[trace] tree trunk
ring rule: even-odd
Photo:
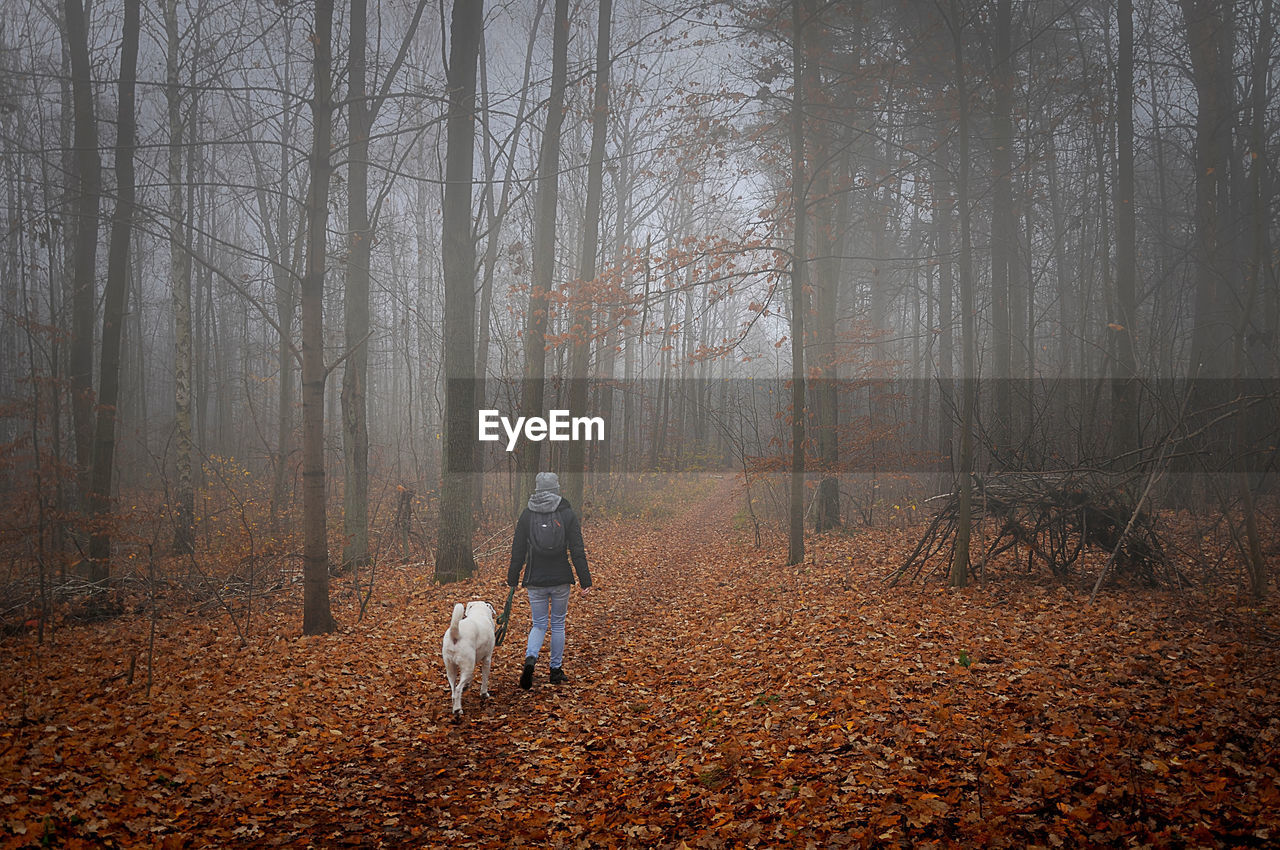
[[[1067,248],[1067,235],[1068,227],[1058,186],[1060,170],[1053,128],[1045,126],[1044,131],[1047,147],[1046,177],[1054,237],[1054,264],[1056,276],[1058,313],[1059,357],[1059,374],[1070,379],[1072,375],[1070,366],[1073,340],[1075,336],[1073,318],[1070,310],[1072,269]]]
[[[945,405],[939,416],[937,451],[940,457],[940,472],[950,472],[948,459],[953,454],[955,390],[954,377],[955,354],[954,349],[954,283],[952,250],[953,200],[950,188],[944,181],[945,163],[934,166],[933,182],[934,190],[935,248],[938,259],[938,311],[939,345],[938,366],[939,398]],[[939,148],[938,156],[943,157],[950,148]]]
[[[949,579],[951,586],[963,587],[969,583],[973,450],[973,433],[977,392],[975,306],[972,269],[969,185],[969,97],[963,57],[963,28],[956,0],[950,0],[950,11],[955,67],[955,82],[958,110],[957,195],[956,200],[959,213],[960,233],[959,276],[960,280],[962,340],[962,384],[960,453],[957,469],[959,495],[957,509],[957,529]]]
[[[998,456],[1007,456],[1015,436],[1010,380],[1014,377],[1012,363],[1013,339],[1010,302],[1011,272],[1015,265],[1016,243],[1012,191],[1012,126],[1011,115],[1013,78],[1011,48],[1011,0],[996,0],[994,63],[992,78],[994,91],[992,139],[992,181],[991,287],[995,416],[992,428]]]
[[[815,394],[817,421],[817,451],[822,467],[815,508],[814,530],[820,534],[841,525],[838,478],[839,450],[838,367],[836,360],[836,324],[840,262],[836,254],[843,242],[845,210],[849,209],[842,196],[833,196],[830,169],[823,169],[816,184],[820,197],[816,229],[813,286],[815,301],[815,350],[820,377]],[[819,155],[817,161],[826,161],[827,157]]]
[[[487,379],[491,329],[493,284],[498,252],[502,218],[505,214],[514,161],[514,153],[527,97],[530,62],[526,60],[526,78],[523,84],[519,111],[516,120],[516,130],[512,135],[512,148],[503,185],[501,213],[494,201],[495,164],[491,150],[490,105],[487,70],[488,58],[485,38],[482,31],[478,52],[478,71],[481,125],[481,146],[486,187],[483,191],[484,209],[487,226],[486,246],[481,264],[480,302],[476,330],[476,358],[474,370],[474,403],[477,408],[487,408]],[[478,440],[473,448],[475,474],[472,487],[473,517],[483,517],[484,497],[485,447]],[[544,3],[540,3],[533,29],[535,36]],[[530,44],[535,40],[531,35]]]
[[[555,239],[557,224],[559,154],[567,72],[567,50],[569,34],[568,0],[556,0],[554,14],[551,87],[547,116],[538,164],[538,192],[534,225],[533,270],[524,337],[524,375],[521,399],[521,414],[528,417],[542,416],[545,396],[546,334],[555,262]],[[526,442],[519,450],[520,485],[514,495],[517,509],[525,496],[532,491],[540,463],[540,442]]]
[[[601,355],[599,408],[605,419],[605,442],[599,447],[597,471],[608,481],[613,471],[613,454],[618,447],[624,450],[619,456],[625,458],[626,426],[624,422],[620,429],[614,415],[614,378],[620,345],[627,344],[629,353],[634,348],[623,339],[623,323],[627,321],[628,310],[622,304],[628,296],[630,276],[624,269],[624,248],[630,236],[628,187],[629,181],[624,140],[618,169],[615,175],[615,198],[617,203],[613,247],[613,260],[623,276],[613,293],[615,304],[611,309],[609,320],[610,329],[606,337]],[[630,380],[624,379],[623,386],[626,397],[630,397]],[[621,435],[621,441],[615,445],[615,435]]]
[[[94,323],[96,305],[95,285],[99,210],[101,190],[101,169],[88,46],[87,23],[81,0],[65,0],[66,35],[72,74],[71,82],[74,120],[74,168],[69,192],[75,200],[71,217],[74,230],[74,252],[70,262],[72,328],[68,354],[68,377],[72,398],[72,415],[78,487],[82,498],[89,492],[94,433],[93,364]]]
[[[1230,56],[1223,56],[1222,44],[1229,41],[1228,6],[1221,0],[1179,0],[1186,27],[1194,82],[1197,93],[1195,160],[1195,240],[1196,288],[1191,363],[1192,373],[1201,377],[1222,377],[1228,374],[1230,359],[1229,339],[1233,324],[1230,317],[1231,292],[1222,254],[1222,215],[1228,208],[1228,165],[1232,119]]]
[[[291,337],[291,333],[296,307],[295,280],[292,270],[278,265],[275,274],[276,317],[279,328],[276,356],[279,379],[277,398],[277,422],[276,447],[273,470],[271,505],[271,528],[273,536],[280,540],[289,533],[289,528],[282,520],[281,514],[284,508],[294,436],[294,406],[296,402],[295,368],[296,364]],[[286,193],[281,193],[281,198],[287,198]]]
[[[1265,376],[1252,352],[1252,340],[1265,337],[1267,320],[1257,318],[1268,265],[1267,237],[1269,200],[1264,190],[1264,176],[1267,172],[1266,115],[1268,101],[1268,69],[1274,35],[1273,0],[1263,0],[1258,40],[1255,46],[1252,86],[1251,121],[1249,143],[1251,164],[1249,192],[1252,206],[1250,213],[1250,246],[1246,284],[1247,292],[1244,319],[1237,335],[1236,377],[1254,379]],[[1254,484],[1252,470],[1236,475],[1244,515],[1246,544],[1243,549],[1250,594],[1256,599],[1263,599],[1268,591],[1270,572],[1263,550],[1253,490]],[[1237,437],[1238,449],[1246,452],[1256,432],[1247,411],[1238,411]]]
[[[1114,203],[1116,220],[1116,319],[1111,325],[1116,344],[1116,371],[1112,385],[1113,455],[1121,455],[1138,449],[1137,370],[1135,340],[1136,316],[1136,224],[1134,203],[1133,38],[1133,17],[1132,0],[1118,0],[1119,48],[1117,71],[1117,122],[1118,164]],[[1122,463],[1122,468],[1133,463],[1132,458]]]
[[[456,0],[452,16],[448,78],[449,89],[443,215],[443,266],[445,286],[444,351],[445,397],[444,452],[435,575],[440,582],[468,578],[476,569],[472,550],[474,458],[472,436],[475,432],[475,246],[471,228],[477,59],[483,23],[482,0]]]
[[[177,481],[174,496],[174,535],[172,547],[175,554],[181,555],[194,553],[194,485],[192,475],[193,448],[192,435],[192,334],[191,265],[186,242],[182,158],[183,130],[181,89],[179,84],[180,34],[177,17],[178,0],[167,0],[164,6],[164,19],[167,41],[166,72],[166,95],[169,139],[167,155],[170,226],[169,265],[175,324],[174,377],[176,464]]]
[[[804,84],[806,80],[805,63],[804,30],[806,10],[800,0],[792,0],[792,42],[793,96],[791,108],[791,182],[794,231],[790,294],[791,317],[790,324],[792,371],[791,415],[792,419],[792,464],[790,486],[788,565],[803,563],[804,557],[805,400],[805,379],[804,346],[806,303],[804,290],[807,259],[807,182],[804,142]]]
[[[282,523],[280,515],[284,505],[289,466],[294,439],[294,407],[297,401],[295,374],[296,361],[292,330],[297,305],[296,268],[300,248],[289,234],[289,192],[278,192],[273,275],[278,336],[276,357],[279,376],[277,403],[277,432],[271,503],[272,534],[279,538],[288,533],[288,527]],[[280,148],[280,175],[288,174],[291,146],[287,143],[294,120],[288,117],[292,111],[286,107],[282,112],[282,128]],[[264,222],[267,205],[263,202]],[[302,230],[300,226],[297,235],[301,238]],[[286,59],[285,80],[288,75]],[[288,91],[287,82],[283,90]]]
[[[330,150],[332,112],[330,71],[333,0],[316,0],[314,29],[312,34],[314,91],[311,106],[313,134],[310,158],[310,189],[307,202],[307,265],[300,289],[302,353],[302,446],[304,589],[303,634],[311,635],[331,632],[337,627],[330,609],[324,445],[325,387],[328,373],[324,361],[323,305],[326,262],[329,185],[332,170]]]
[[[368,377],[369,291],[372,234],[368,207],[369,103],[366,87],[366,52],[367,0],[352,0],[350,11],[349,108],[348,225],[351,240],[344,297],[344,327],[347,359],[344,366],[341,395],[345,476],[344,487],[344,536],[343,569],[367,566],[369,558],[368,523],[368,464],[369,442],[366,399],[366,388]]]
[[[595,289],[593,283],[596,276],[604,158],[609,106],[610,40],[612,0],[600,0],[596,50],[596,72],[584,222],[574,325],[570,372],[571,378],[568,405],[572,416],[587,416],[588,372],[591,347]],[[570,503],[581,508],[584,502],[586,442],[576,440],[569,443],[566,461],[566,495]]]
[[[202,266],[188,274],[192,289],[192,368],[191,379],[194,446],[203,454],[208,448],[207,406],[209,377],[209,329],[203,319],[206,308],[204,301],[204,286],[209,271]],[[186,184],[184,247],[190,257],[198,250],[205,256],[207,206],[205,186],[189,179]],[[200,110],[201,106],[200,92],[195,87],[196,73],[193,67],[188,78],[190,100],[187,113],[186,135],[192,139],[200,138],[202,130]],[[187,147],[185,158],[187,175],[203,173],[202,147],[192,144]],[[194,487],[204,482],[203,464],[193,464]],[[196,42],[200,33],[200,19],[197,15],[192,24],[192,42]]]
[[[1251,234],[1247,277],[1248,291],[1244,344],[1249,363],[1245,375],[1249,377],[1275,377],[1266,364],[1255,359],[1254,343],[1272,338],[1274,317],[1270,302],[1276,294],[1270,271],[1269,229],[1272,222],[1267,213],[1271,209],[1272,191],[1268,178],[1271,172],[1266,122],[1268,106],[1272,101],[1269,85],[1269,64],[1275,38],[1274,0],[1263,0],[1258,39],[1254,53],[1250,133],[1249,137],[1250,163],[1249,195],[1252,206],[1249,217]],[[1267,354],[1258,351],[1258,358],[1267,358]],[[1275,361],[1273,352],[1270,356],[1273,365]]]
[[[127,302],[130,252],[134,211],[135,82],[139,35],[140,0],[124,0],[120,72],[118,86],[117,141],[115,151],[115,166],[118,198],[111,229],[101,342],[100,373],[89,506],[94,522],[89,549],[91,582],[105,581],[110,573],[111,536],[109,522],[115,447],[115,431],[119,396],[122,334]]]
[[[436,346],[436,340],[444,340],[444,279],[441,264],[443,229],[428,225],[419,235],[426,234],[430,239],[425,243],[419,240],[419,283],[416,294],[418,322],[418,358],[423,367],[420,381],[422,388],[420,410],[425,438],[422,481],[438,483],[443,469],[445,412],[443,346]],[[419,209],[430,209],[437,203],[442,203],[443,186],[439,195],[429,193],[427,184],[419,184]],[[439,176],[438,169],[424,172]]]

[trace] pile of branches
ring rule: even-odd
[[[1027,572],[1033,571],[1038,560],[1059,580],[1068,580],[1085,547],[1095,547],[1113,555],[1117,574],[1152,585],[1177,582],[1150,514],[1134,510],[1133,479],[1094,470],[1062,470],[1038,473],[1004,473],[987,478],[974,476],[971,505],[973,523],[980,521],[995,530],[986,535],[986,551],[971,560],[982,568],[1007,550],[1026,551]],[[927,565],[939,554],[947,551],[948,557],[935,561],[933,571],[947,571],[954,551],[959,512],[959,492],[932,498],[942,505],[909,558],[890,578],[893,585],[910,573],[912,578],[924,577]],[[971,547],[982,539],[977,533],[971,539]]]

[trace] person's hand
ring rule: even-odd
[[[593,589],[593,586],[587,586],[581,588],[580,593],[583,597],[584,596],[590,595]]]

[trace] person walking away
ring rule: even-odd
[[[522,566],[531,610],[531,623],[524,662],[519,682],[521,689],[530,689],[545,636],[551,632],[549,683],[560,684],[569,681],[563,670],[566,615],[575,572],[583,596],[591,592],[592,586],[579,519],[571,504],[560,495],[558,477],[555,473],[541,472],[536,475],[535,489],[516,523],[507,580],[508,586],[514,588],[520,580]]]

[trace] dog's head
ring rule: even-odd
[[[486,601],[476,600],[467,604],[466,609],[466,613],[468,617],[480,615],[481,611],[492,622],[496,622],[496,612],[493,606]]]

